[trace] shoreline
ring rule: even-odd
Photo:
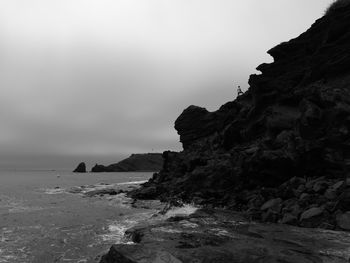
[[[306,262],[310,259],[320,262],[333,262],[346,263],[350,258],[350,232],[336,231],[317,228],[298,227],[280,223],[260,222],[249,219],[245,213],[226,209],[197,207],[188,214],[175,213],[180,207],[163,203],[163,211],[159,210],[148,219],[138,223],[125,231],[123,243],[113,244],[107,254],[102,257],[100,263],[126,262],[130,263],[149,262],[203,262],[209,260],[208,262],[255,262],[259,257],[271,260],[281,260],[285,262]],[[142,200],[134,199],[133,203],[136,207],[145,203],[159,200]],[[167,216],[163,216],[173,210],[175,211]],[[185,204],[183,206],[195,207]]]

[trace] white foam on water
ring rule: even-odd
[[[141,213],[130,215],[121,219],[117,221],[111,221],[107,228],[108,228],[108,232],[100,236],[103,242],[111,242],[114,244],[132,244],[134,243],[124,237],[125,231],[141,222],[146,219],[149,219],[152,215],[154,211],[150,211],[152,212]]]
[[[198,207],[195,206],[190,204],[186,204],[181,207],[176,207],[167,211],[167,212],[164,216],[167,218],[174,217],[172,216],[177,216],[181,215],[182,216],[186,216],[190,215],[194,213],[198,210]]]
[[[121,194],[109,196],[107,198],[109,205],[119,207],[125,208],[129,208],[131,207],[132,199],[128,197],[127,197],[125,193],[121,193]]]
[[[152,228],[152,231],[155,231],[169,233],[181,233],[184,231],[177,229],[175,229],[167,227],[159,227],[155,228]]]
[[[56,194],[62,194],[67,193],[66,190],[67,189],[61,188],[46,188],[48,189],[43,189],[44,193],[47,194],[53,195]]]
[[[127,182],[119,183],[116,185],[132,185],[145,183],[149,180],[144,180],[140,181],[133,181]]]
[[[18,205],[9,209],[9,213],[18,213],[29,212],[42,210],[45,208],[34,206],[26,206]]]
[[[16,200],[17,199],[7,197],[5,200],[5,198],[1,200],[2,202],[2,204],[0,204],[0,208],[4,211],[8,212],[9,213],[15,213],[28,212],[41,210],[45,209],[43,207],[35,206],[29,206],[25,205],[25,200],[20,200],[22,199]]]
[[[114,243],[114,244],[125,243],[124,241],[123,243],[124,235],[125,231],[133,226],[137,224],[137,222],[136,221],[126,220],[125,221],[119,222],[114,222],[108,226],[108,233],[101,235],[102,240],[106,242],[106,241]]]
[[[179,223],[179,224],[184,227],[187,228],[197,228],[199,225],[195,223],[187,221],[188,220],[184,220]]]
[[[185,205],[183,206],[174,208],[170,210],[164,215],[160,217],[151,217],[155,214],[156,210],[150,210],[147,212],[130,215],[121,219],[117,221],[112,221],[108,226],[108,233],[101,235],[102,240],[105,242],[111,242],[115,244],[131,244],[133,243],[126,239],[124,235],[125,231],[135,226],[143,221],[149,222],[153,220],[162,220],[178,215],[183,215],[181,216],[193,214],[198,208],[192,205]],[[178,233],[179,230],[163,228],[159,228],[160,231],[164,231],[172,233]],[[194,228],[198,225],[188,222],[187,228]]]

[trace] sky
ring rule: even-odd
[[[211,111],[218,109],[224,103],[235,99],[238,84],[247,91],[249,75],[258,72],[254,69],[263,62],[272,62],[272,58],[265,52],[274,46],[297,36],[309,28],[314,21],[323,15],[326,8],[333,0],[125,0],[0,0],[0,168],[35,169],[73,169],[79,161],[86,161],[89,168],[95,163],[107,164],[119,161],[132,153],[153,152],[182,149],[178,136],[173,127],[176,119],[187,106],[194,105],[205,107]]]

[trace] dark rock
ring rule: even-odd
[[[150,200],[152,199],[156,199],[159,193],[156,187],[154,186],[150,187],[147,187],[139,189],[137,189],[133,195],[134,198],[141,199],[146,199]]]
[[[274,222],[274,223],[278,221],[279,215],[279,213],[272,209],[269,209],[263,213],[262,216],[262,221],[265,222]]]
[[[343,192],[342,192],[338,198],[337,209],[339,209],[343,211],[349,211],[350,209],[350,189],[347,189]]]
[[[318,183],[322,183],[321,184],[325,182],[325,177],[323,176],[321,177],[319,177],[315,179],[311,179],[306,182],[305,187],[309,190],[314,190],[314,186],[318,184]]]
[[[294,195],[299,198],[301,195],[302,194],[304,193],[306,189],[305,185],[301,184],[303,185],[299,185],[297,189],[294,191]]]
[[[297,223],[297,216],[294,215],[290,213],[288,213],[284,214],[284,215],[280,222],[283,224],[289,224],[293,225]]]
[[[323,209],[318,207],[315,207],[311,208],[305,211],[301,214],[300,218],[301,222],[303,220],[311,219],[310,218],[318,216],[322,214],[323,213]]]
[[[341,229],[350,231],[350,211],[347,212],[342,214],[338,214],[336,217],[337,224]]]
[[[310,194],[306,193],[302,193],[299,198],[299,200],[304,201],[306,201],[310,199]]]
[[[108,195],[115,195],[125,192],[122,190],[111,189],[107,188],[108,189],[101,189],[89,191],[83,194],[89,197],[97,196]]]
[[[317,193],[322,193],[328,188],[328,184],[327,181],[320,181],[316,182],[313,186],[313,191]]]
[[[282,213],[294,215],[295,217],[299,217],[302,211],[300,205],[299,205],[297,200],[293,199],[289,199],[284,202],[283,205]]]
[[[175,122],[175,128],[180,136],[180,140],[183,144],[184,150],[194,141],[198,139],[209,135],[215,131],[216,127],[215,116],[204,108],[198,107],[193,105],[185,109],[181,115],[177,119]]]
[[[107,167],[103,165],[95,164],[95,165],[91,170],[92,174],[93,173],[108,172],[108,168]]]
[[[329,190],[328,188],[324,195],[325,197],[326,198],[330,200],[334,200],[337,196],[336,191],[332,190],[334,189],[329,188]]]
[[[350,239],[348,234],[331,231],[321,231],[313,229],[300,229],[295,227],[278,224],[270,224],[250,223],[237,213],[219,210],[200,210],[183,220],[157,222],[135,228],[126,234],[137,244],[123,244],[113,245],[107,254],[101,258],[101,263],[114,263],[125,262],[129,263],[156,262],[162,263],[201,262],[229,263],[282,262],[288,263],[327,262],[335,262],[344,263],[348,262],[348,251]]]
[[[106,166],[97,164],[92,168],[91,172],[120,172],[141,171],[152,171],[152,172],[161,170],[163,165],[163,159],[162,154],[158,153],[146,153],[144,154],[133,154],[127,158],[117,163]]]
[[[161,153],[147,153],[143,154],[133,154],[127,158],[117,163],[107,166],[107,171],[117,172],[140,171],[148,171],[155,172],[161,170],[163,165],[163,158]]]
[[[247,211],[251,217],[275,221],[283,218],[286,212],[298,217],[302,213],[302,225],[319,226],[323,223],[333,225],[336,217],[331,212],[338,209],[344,212],[348,211],[350,203],[346,184],[333,188],[334,184],[345,178],[350,158],[350,97],[349,82],[350,56],[349,52],[350,40],[350,5],[333,11],[315,22],[310,29],[296,38],[280,44],[267,52],[275,59],[271,64],[262,64],[257,68],[262,74],[250,75],[248,91],[233,101],[227,103],[214,112],[195,106],[187,107],[175,122],[175,128],[180,136],[184,150],[178,153],[168,151],[163,153],[164,162],[163,169],[141,188],[130,192],[130,196],[136,198],[155,198],[165,201],[176,200],[189,203],[194,202],[208,206],[223,207],[240,211]],[[275,210],[270,207],[262,210],[258,209],[267,201],[278,198],[283,199]],[[317,216],[309,216],[314,207],[325,207],[324,212]],[[285,205],[287,200],[292,200],[292,204]],[[334,201],[334,208],[327,204]],[[293,213],[291,207],[295,208]]]
[[[84,162],[80,162],[82,163],[78,163],[80,164],[75,168],[73,172],[76,173],[86,173],[86,166]]]
[[[268,201],[261,206],[261,210],[266,210],[270,209],[277,212],[280,210],[282,199],[280,198],[275,198],[277,199],[272,199]]]
[[[338,181],[338,182],[334,184],[330,187],[333,191],[337,191],[341,190],[341,187],[342,189],[345,185],[344,181]]]
[[[328,215],[326,215],[324,208],[318,207],[312,207],[303,212],[300,217],[300,225],[306,227],[319,227],[322,225],[323,225],[328,222]]]

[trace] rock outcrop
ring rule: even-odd
[[[231,212],[219,210],[201,210],[190,216],[175,216],[160,224],[141,225],[128,230],[125,235],[134,243],[113,245],[105,256],[101,259],[100,263],[133,263],[152,262],[167,263],[195,262],[236,263],[250,263],[259,262],[263,263],[278,262],[292,263],[325,262],[333,262],[346,263],[349,259],[350,236],[344,232],[322,231],[315,229],[305,229],[301,231],[298,227],[285,226],[274,224],[253,224],[247,221],[239,215]]]
[[[86,166],[84,162],[80,162],[82,163],[78,163],[80,164],[75,168],[73,172],[76,173],[86,173]]]
[[[106,166],[97,164],[93,167],[91,171],[96,173],[101,172],[119,172],[142,171],[149,171],[153,172],[161,170],[163,162],[162,154],[158,153],[147,153],[143,154],[133,154],[129,157],[117,163]]]
[[[107,166],[102,165],[98,164],[96,164],[92,167],[91,171],[92,173],[107,172],[113,172],[109,170],[108,170]]]
[[[274,59],[274,63],[261,65],[257,68],[263,74],[250,76],[248,91],[233,101],[227,103],[214,112],[209,112],[203,108],[191,106],[184,110],[174,124],[184,148],[182,152],[163,152],[164,161],[163,169],[140,189],[130,193],[135,198],[158,198],[162,200],[179,200],[209,206],[219,206],[246,212],[254,219],[260,220],[329,228],[348,228],[343,218],[348,218],[350,185],[345,180],[349,175],[350,151],[350,5],[334,9],[313,24],[310,29],[296,38],[272,48],[268,52]]]

